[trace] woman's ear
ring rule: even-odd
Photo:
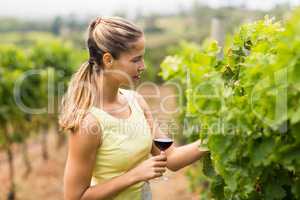
[[[113,58],[111,54],[109,53],[104,53],[103,55],[103,59],[102,57],[103,61],[104,67],[108,67],[106,68],[110,69],[112,68],[113,61]]]

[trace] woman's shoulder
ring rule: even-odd
[[[87,113],[83,119],[81,124],[83,128],[90,132],[93,131],[98,131],[96,132],[100,133],[101,129],[97,129],[101,127],[99,127],[99,122],[97,118],[98,117],[94,115],[91,111]]]
[[[101,143],[101,133],[102,133],[98,123],[94,116],[90,113],[87,113],[84,118],[83,118],[79,124],[78,128],[71,134],[70,138],[70,142],[75,144],[76,142],[76,146],[80,146],[83,148],[88,147],[86,146],[95,147],[99,147],[99,146]]]

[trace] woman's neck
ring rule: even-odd
[[[96,94],[97,104],[99,103],[103,105],[104,104],[109,104],[117,102],[118,100],[119,86],[120,88],[119,84],[116,84],[116,81],[114,81],[102,75],[96,82],[97,84],[97,89]]]

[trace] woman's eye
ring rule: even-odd
[[[132,62],[137,63],[143,60],[144,58],[141,56],[137,57],[132,60]]]

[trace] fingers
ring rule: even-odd
[[[157,156],[155,156],[152,158],[156,161],[167,161],[167,156],[165,154],[161,154]]]
[[[166,172],[166,168],[162,167],[156,167],[155,169],[154,167],[154,172],[157,173],[162,173]]]
[[[158,161],[154,163],[154,167],[166,167],[167,166],[167,162],[165,161]]]
[[[155,178],[160,177],[164,174],[162,173],[155,173],[154,179]]]

